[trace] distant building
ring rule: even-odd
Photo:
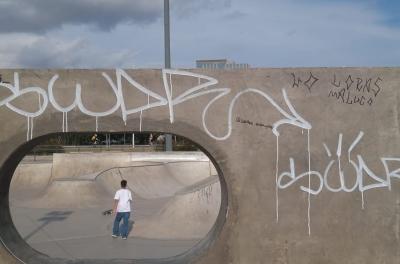
[[[250,68],[250,65],[245,63],[236,63],[233,61],[229,61],[226,59],[216,59],[212,60],[196,60],[196,68],[207,69],[246,69]]]

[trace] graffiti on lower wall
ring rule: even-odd
[[[278,178],[278,188],[283,189],[288,188],[306,176],[311,175],[312,180],[316,182],[314,189],[307,186],[300,186],[299,189],[312,195],[317,195],[322,192],[323,188],[331,192],[360,192],[362,197],[362,207],[364,210],[364,200],[363,195],[365,191],[380,188],[385,188],[391,191],[392,179],[400,179],[400,158],[386,157],[381,157],[380,160],[386,175],[380,176],[373,172],[368,165],[362,155],[357,154],[355,159],[352,158],[352,152],[365,134],[360,132],[347,151],[347,161],[353,169],[353,175],[345,175],[343,168],[342,134],[339,134],[338,145],[335,155],[333,155],[327,145],[323,143],[329,161],[326,165],[324,171],[307,171],[300,174],[296,174],[295,160],[290,157],[290,170],[281,173]],[[339,182],[339,186],[331,186],[330,179],[337,176]],[[337,175],[332,174],[333,166],[337,166]],[[390,169],[394,165],[395,169]]]

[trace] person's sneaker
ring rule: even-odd
[[[126,240],[128,238],[126,237],[122,237],[123,240]]]
[[[112,235],[113,238],[117,238],[119,236],[112,234]]]

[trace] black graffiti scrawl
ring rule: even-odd
[[[295,73],[291,73],[293,83],[292,84],[292,88],[299,88],[302,86],[304,86],[311,94],[311,91],[313,87],[319,80],[311,71],[308,76],[296,76],[296,74]]]
[[[333,99],[340,103],[352,105],[368,106],[372,106],[378,96],[382,90],[382,84],[383,80],[381,77],[367,78],[353,77],[355,76],[349,75],[344,78],[339,78],[334,74],[330,83],[331,87],[328,94],[328,97]]]

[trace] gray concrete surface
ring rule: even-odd
[[[210,230],[214,224],[220,208],[220,184],[214,168],[205,154],[195,152],[167,153],[108,153],[97,153],[55,154],[52,163],[33,162],[29,159],[24,159],[17,168],[10,187],[10,195],[11,213],[14,224],[20,234],[31,247],[53,258],[80,259],[90,258],[109,259],[122,258],[129,259],[162,258],[172,257],[184,253],[197,244]],[[120,187],[120,179],[126,179],[134,197],[129,236],[125,244],[111,238],[113,216],[103,216],[103,212],[112,208],[113,195]]]
[[[102,209],[97,208],[93,209],[75,209],[71,210],[65,209],[35,209],[29,208],[11,207],[14,222],[21,235],[34,249],[52,257],[57,257],[69,259],[85,259],[89,258],[110,259],[120,258],[131,259],[162,258],[175,256],[185,252],[199,242],[199,239],[151,239],[142,237],[136,235],[136,226],[133,227],[128,240],[114,239],[111,236],[111,232],[113,216],[101,216]],[[147,212],[156,206],[151,205],[151,209],[143,209],[143,204],[136,209],[141,215],[135,216],[134,219],[140,223],[143,218],[143,211]]]
[[[187,253],[173,258],[138,260],[113,259],[113,263],[194,263],[198,264],[223,263],[241,264],[288,263],[304,264],[315,263],[352,263],[374,264],[379,263],[398,264],[400,256],[400,183],[398,170],[400,161],[399,102],[400,68],[288,68],[214,71],[194,70],[190,72],[149,70],[0,70],[4,80],[10,85],[1,85],[0,117],[4,125],[0,129],[0,189],[0,236],[7,248],[0,250],[1,263],[16,263],[15,258],[10,252],[29,263],[67,263],[66,259],[50,259],[31,249],[15,231],[9,212],[8,195],[9,186],[15,167],[28,150],[52,133],[68,132],[84,132],[95,131],[114,132],[151,131],[172,133],[184,136],[199,144],[215,164],[221,178],[221,210],[214,227],[205,238]],[[80,262],[72,260],[68,263],[106,263],[99,260],[88,259]],[[78,91],[83,100],[75,100],[77,82],[83,89]],[[52,87],[54,94],[50,104],[44,105]],[[76,102],[71,111],[62,109]],[[19,80],[19,90],[15,88],[15,79]],[[68,111],[68,117],[63,119],[63,112]],[[29,87],[41,87],[29,90],[22,90]],[[42,95],[40,108],[38,94]]]

